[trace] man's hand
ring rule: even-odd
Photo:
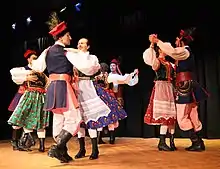
[[[152,43],[156,43],[160,40],[157,38],[157,34],[153,34],[149,35],[149,41]]]
[[[134,73],[138,75],[139,74],[139,70],[137,68],[136,70],[135,68]]]
[[[38,80],[38,77],[35,75],[27,75],[26,80],[29,81],[34,82]]]

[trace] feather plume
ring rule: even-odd
[[[52,12],[49,17],[49,20],[46,22],[47,26],[48,24],[49,30],[51,30],[60,23],[59,17],[58,16],[56,12]]]
[[[192,27],[192,28],[187,29],[184,31],[184,35],[182,36],[193,36],[194,32],[195,34],[196,27]]]

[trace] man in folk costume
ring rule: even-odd
[[[74,90],[72,86],[73,66],[74,63],[66,55],[66,51],[63,49],[67,46],[70,45],[71,37],[65,22],[60,22],[58,17],[56,13],[52,13],[48,22],[50,30],[49,34],[53,36],[54,40],[56,41],[54,45],[44,50],[37,60],[32,62],[32,69],[36,71],[43,72],[47,68],[49,75],[49,79],[50,83],[47,89],[44,109],[53,112],[53,137],[57,145],[53,145],[48,152],[48,156],[58,159],[62,163],[67,163],[73,160],[68,154],[67,144],[70,139],[77,134],[82,118],[80,113],[79,106]]]
[[[19,82],[19,88],[13,99],[10,104],[8,108],[8,110],[13,113],[18,104],[21,97],[24,93],[26,89],[27,85],[28,84],[24,81],[27,80],[35,80],[35,77],[31,76],[30,76],[26,79],[24,79],[23,83],[21,82]],[[20,133],[20,131],[21,127],[16,126],[12,126],[13,130],[12,131],[12,139],[11,143],[13,148],[13,150],[21,150],[19,147],[19,140],[21,136],[19,133]],[[27,60],[28,64],[27,66],[19,68],[19,69],[24,70],[31,70],[31,64],[32,60],[36,59],[37,58],[36,53],[35,51],[28,49],[24,54],[24,58]],[[13,82],[17,83],[18,79],[18,78],[19,77],[15,76],[18,71],[17,71],[18,69],[16,68],[12,69],[10,71],[12,78]]]
[[[39,73],[32,71],[31,64],[33,60],[37,58],[36,52],[32,51],[28,51],[31,58],[30,65],[28,68],[21,67],[19,68],[14,68],[10,70],[12,77],[13,81],[18,85],[26,83],[26,88],[24,93],[20,99],[18,104],[13,113],[8,121],[9,124],[13,126],[17,126],[24,129],[24,133],[20,140],[19,148],[23,150],[29,149],[33,145],[35,144],[35,141],[30,137],[33,130],[37,130],[37,132],[40,143],[39,151],[44,153],[45,149],[44,143],[45,141],[46,133],[45,128],[49,126],[49,112],[43,111],[44,99],[45,95],[44,95],[47,82],[47,77],[43,73]],[[28,141],[31,141],[31,145],[28,145]]]
[[[138,69],[135,69],[133,73],[122,75],[122,74],[119,67],[120,63],[117,59],[113,59],[110,63],[110,71],[111,71],[108,75],[107,81],[109,84],[109,89],[108,91],[117,99],[119,104],[123,107],[124,105],[123,93],[123,89],[122,85],[124,84],[128,84],[129,86],[133,86],[137,84],[138,82]],[[116,129],[119,125],[119,123],[118,121],[114,123],[109,125],[108,128],[110,135],[110,144],[114,144],[115,142],[115,127]],[[98,129],[98,130],[100,133],[102,129]],[[103,141],[100,140],[101,144]],[[101,132],[100,134],[100,139],[101,137]]]
[[[105,123],[104,119],[108,119],[108,116],[111,111],[107,105],[103,102],[97,94],[94,86],[92,81],[92,77],[99,71],[100,67],[99,60],[95,55],[91,55],[88,51],[90,47],[88,39],[83,38],[78,41],[78,50],[70,48],[66,48],[67,51],[66,56],[71,59],[71,61],[74,65],[74,74],[77,86],[78,100],[80,105],[80,108],[82,115],[84,121],[88,130],[89,135],[91,139],[92,147],[92,153],[89,158],[90,160],[97,159],[99,154],[98,146],[97,141],[97,129],[99,125],[105,125],[105,126],[109,124],[109,122]],[[76,159],[80,158],[85,157],[86,152],[85,143],[85,127],[80,127],[78,134],[78,138],[80,146],[80,150],[75,157]]]
[[[156,35],[150,35],[150,41],[157,44],[160,48],[163,51],[174,59],[176,60],[176,84],[177,96],[176,100],[177,112],[177,120],[180,128],[185,131],[189,131],[191,136],[192,145],[185,150],[192,151],[201,151],[205,150],[205,146],[203,141],[199,134],[202,129],[202,124],[199,119],[198,114],[197,107],[198,109],[198,103],[203,100],[207,99],[208,93],[195,81],[193,72],[195,68],[194,63],[194,56],[189,46],[188,46],[193,40],[192,34],[195,29],[194,27],[193,29],[181,30],[180,35],[176,39],[176,48],[173,48],[170,43],[165,43],[158,39]]]

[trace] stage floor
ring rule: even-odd
[[[111,145],[107,144],[103,145],[100,145],[100,156],[98,160],[89,160],[88,157],[91,151],[91,147],[89,138],[86,139],[87,152],[87,156],[83,159],[79,159],[67,164],[62,164],[55,159],[48,157],[46,152],[42,153],[38,152],[38,143],[31,152],[26,152],[12,151],[9,141],[4,141],[0,142],[0,169],[49,169],[53,168],[62,169],[148,169],[192,169],[220,169],[220,140],[205,140],[207,150],[204,152],[188,152],[184,150],[184,147],[191,145],[189,139],[176,139],[176,144],[178,148],[178,151],[172,152],[159,152],[157,149],[157,145],[158,139],[126,138],[117,138],[115,145]],[[69,153],[73,156],[75,155],[78,149],[78,143],[76,138],[73,138],[68,145],[70,150]],[[48,148],[53,142],[52,138],[48,138],[46,146]],[[107,141],[106,139],[103,140]]]

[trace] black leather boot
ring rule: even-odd
[[[19,150],[19,140],[20,136],[19,133],[20,135],[20,130],[14,129],[12,131],[12,137],[11,144],[13,148],[13,150]]]
[[[29,147],[30,148],[29,144],[27,147],[27,145],[29,135],[29,133],[24,133],[20,139],[19,144],[19,151],[30,151]]]
[[[74,160],[73,159],[68,153],[68,149],[66,145],[64,148],[64,153],[65,151],[64,156],[64,158],[68,160],[69,162]]]
[[[39,147],[38,151],[41,152],[45,152],[45,138],[39,138]]]
[[[25,145],[27,149],[31,150],[29,149],[33,146],[35,146],[36,142],[33,136],[32,137],[32,133],[26,133],[28,134],[28,138]]]
[[[173,134],[170,134],[170,149],[173,151],[177,150],[176,145],[175,147],[174,136]]]
[[[98,144],[106,144],[102,139],[102,137],[103,131],[99,131],[97,132],[98,136]]]
[[[64,154],[66,154],[67,148],[65,152],[65,147],[67,143],[72,137],[72,135],[68,132],[66,130],[62,130],[58,136],[56,138],[57,145],[53,145],[48,152],[48,156],[53,158],[57,158],[59,160],[63,163],[67,163],[70,162],[66,159]]]
[[[85,145],[85,139],[86,138],[82,137],[78,139],[80,147],[80,148],[79,152],[75,155],[75,159],[81,158],[85,157],[86,152]]]
[[[99,154],[98,146],[97,142],[97,138],[93,138],[91,139],[92,147],[92,153],[89,158],[91,160],[97,159]]]
[[[191,138],[192,145],[189,147],[185,149],[188,151],[196,151],[198,152],[203,151],[205,150],[205,146],[203,141],[200,137],[198,132],[194,132],[194,130],[190,130],[191,135],[190,140]]]
[[[111,144],[115,144],[115,132],[113,131],[109,131],[110,135],[110,139],[109,143]]]
[[[166,143],[166,135],[160,135],[160,140],[158,146],[159,151],[171,151],[171,149]]]

